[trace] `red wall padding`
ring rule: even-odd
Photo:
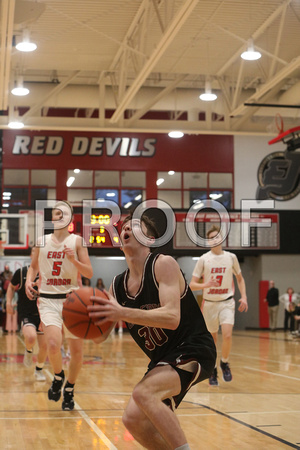
[[[267,292],[269,288],[269,281],[268,281],[263,280],[259,282],[259,327],[262,328],[269,328],[268,304],[269,303],[263,301],[266,297]]]

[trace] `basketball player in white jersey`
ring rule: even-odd
[[[224,381],[229,382],[233,379],[229,365],[229,358],[232,342],[232,333],[235,315],[235,307],[234,292],[233,273],[236,278],[241,297],[239,301],[240,304],[238,310],[241,312],[248,310],[245,282],[241,272],[239,263],[235,254],[223,250],[219,227],[213,226],[207,233],[207,237],[210,241],[211,250],[200,257],[196,264],[190,284],[191,291],[203,289],[203,296],[204,302],[203,313],[207,327],[214,339],[216,346],[219,327],[221,326],[222,336],[222,346],[220,366],[223,376]],[[216,366],[209,380],[210,386],[218,386],[218,379],[217,368]],[[210,282],[214,282],[215,286],[206,286]],[[199,283],[202,276],[204,279],[204,283]]]
[[[57,402],[60,398],[65,377],[62,365],[61,347],[63,338],[62,333],[63,322],[62,317],[62,310],[63,304],[68,294],[79,287],[78,281],[81,275],[88,278],[92,278],[93,272],[87,249],[82,244],[82,237],[69,233],[68,227],[73,215],[72,207],[65,200],[56,203],[52,211],[52,221],[54,225],[54,230],[52,234],[45,235],[41,240],[34,253],[31,264],[27,274],[26,291],[28,298],[33,299],[35,294],[34,287],[35,276],[39,271],[39,283],[38,306],[48,350],[48,356],[54,372],[54,378],[48,393],[48,399]],[[65,335],[69,342],[71,356],[67,381],[64,387],[62,407],[63,410],[72,410],[74,406],[74,385],[82,365],[83,355],[83,341],[75,337],[65,328]]]

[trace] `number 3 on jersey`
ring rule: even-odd
[[[54,261],[53,266],[52,275],[55,276],[59,276],[61,272],[62,261]]]
[[[216,275],[216,279],[218,282],[220,287],[222,285],[222,281],[223,277],[222,275],[218,275],[217,277]]]

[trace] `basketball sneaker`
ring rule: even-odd
[[[48,391],[48,399],[56,402],[60,399],[61,395],[61,391],[64,381],[64,373],[62,377],[60,376],[55,375],[50,388]]]
[[[33,352],[29,352],[25,349],[24,357],[23,362],[24,366],[28,368],[32,365],[32,362]]]
[[[217,368],[215,367],[212,374],[211,375],[209,379],[209,385],[212,386],[217,386],[219,385],[218,380]]]
[[[74,409],[74,404],[75,406],[74,399],[74,388],[66,387],[65,386],[63,393],[63,399],[62,406],[62,410],[70,410],[70,411]]]
[[[222,371],[223,376],[223,380],[226,382],[228,382],[232,381],[232,376],[230,368],[228,363],[226,362],[220,361],[220,367]]]
[[[34,376],[36,381],[46,381],[46,377],[42,370],[39,370],[35,369]]]

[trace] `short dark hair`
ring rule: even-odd
[[[159,234],[155,224],[154,220],[150,218],[145,214],[143,214],[140,219],[141,222],[144,223],[145,226],[147,230],[147,236],[150,237],[154,237],[156,240],[159,236]],[[122,224],[122,229],[127,222],[132,220],[133,216],[133,212],[126,217],[125,218]]]

